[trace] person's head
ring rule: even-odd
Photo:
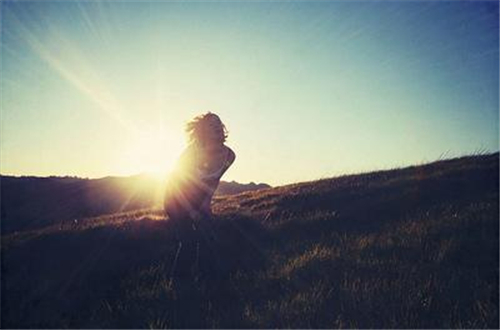
[[[203,114],[196,117],[186,124],[186,129],[185,129],[189,144],[193,143],[201,145],[206,145],[221,144],[225,142],[227,137],[227,131],[224,125],[218,116],[213,113],[209,112],[204,114]]]

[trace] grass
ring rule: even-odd
[[[164,220],[159,210],[149,209],[83,220],[76,224],[58,224],[37,230],[2,236],[2,327],[13,328],[338,328],[499,328],[499,235],[498,154],[461,158],[401,169],[353,175],[250,192],[216,199],[213,206],[216,216],[212,226],[184,236],[181,250],[174,234],[174,224]]]

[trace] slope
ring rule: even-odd
[[[165,220],[159,210],[150,209],[90,219],[81,223],[49,227],[2,237],[2,327],[155,328],[188,328],[211,327],[236,328],[288,327],[305,328],[369,327],[380,328],[498,328],[498,234],[498,180],[499,158],[497,154],[467,157],[400,169],[347,176],[268,189],[217,198],[214,202],[215,217],[211,225],[182,236],[182,246],[176,238],[174,224]]]
[[[1,230],[2,234],[10,233],[29,229],[42,228],[52,224],[70,220],[134,210],[161,205],[165,183],[161,179],[145,174],[126,177],[108,177],[97,179],[85,179],[73,177],[20,177],[0,176],[1,216]],[[265,184],[226,182],[222,181],[215,194],[223,195],[255,190],[270,187]]]

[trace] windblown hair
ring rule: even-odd
[[[225,126],[217,115],[208,111],[207,113],[200,115],[196,117],[186,124],[185,131],[187,135],[188,143],[190,144],[194,143],[195,144],[203,145],[211,143],[225,143],[227,136],[227,130]]]

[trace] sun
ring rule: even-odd
[[[166,131],[151,133],[145,131],[137,135],[129,141],[124,148],[124,152],[119,161],[120,172],[131,174],[146,174],[151,175],[158,179],[165,179],[174,167],[178,158],[182,151],[183,145],[183,139]]]

